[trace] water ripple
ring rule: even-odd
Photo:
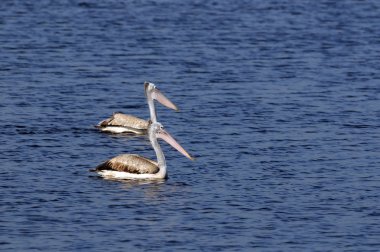
[[[375,251],[379,250],[379,161],[380,90],[379,39],[379,3],[375,1],[358,2],[353,0],[304,2],[296,1],[128,1],[0,1],[0,47],[2,58],[0,65],[0,122],[2,130],[0,134],[1,187],[0,249],[7,251],[105,251],[137,250],[276,251],[334,250]],[[162,144],[168,161],[169,179],[165,181],[119,181],[102,179],[88,171],[104,160],[121,153],[135,153],[155,158],[147,138],[101,134],[92,126],[117,111],[145,118],[149,116],[142,85],[143,81],[153,81],[181,109],[179,114],[157,105],[160,121],[197,160],[193,162],[187,161],[167,145]]]

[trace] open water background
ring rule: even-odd
[[[65,0],[61,1],[1,0],[0,9],[0,251],[7,251],[280,251],[380,251],[380,245],[380,8],[380,1],[294,1],[288,0],[248,1],[177,1]],[[177,114],[157,104],[159,119],[184,147],[198,159],[192,163],[163,143],[168,165],[169,179],[163,182],[136,182],[104,180],[87,171],[104,160],[122,153],[137,153],[154,159],[154,153],[146,138],[114,136],[99,133],[92,126],[117,110],[147,119],[148,110],[143,91],[144,80],[153,81],[182,110]]]

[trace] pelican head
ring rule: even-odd
[[[149,138],[152,139],[162,139],[165,141],[182,154],[191,160],[195,160],[194,159],[178,142],[166,131],[161,123],[157,122],[150,122],[149,125],[148,130]]]
[[[173,104],[170,100],[163,95],[160,90],[156,87],[154,83],[149,82],[145,81],[144,84],[145,93],[148,98],[150,97],[155,100],[156,100],[165,106],[169,108],[177,111],[179,110],[177,106]]]

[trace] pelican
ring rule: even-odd
[[[97,166],[94,171],[95,171],[103,177],[107,178],[122,179],[163,179],[167,178],[167,170],[166,161],[162,150],[158,142],[158,139],[163,139],[186,157],[192,160],[194,159],[187,152],[164,128],[160,122],[151,122],[150,120],[148,128],[148,135],[153,148],[157,157],[157,162],[153,161],[141,156],[133,154],[123,154],[110,159]]]
[[[131,115],[120,113],[114,113],[111,117],[107,119],[100,122],[96,127],[105,132],[116,133],[130,133],[138,135],[143,135],[147,134],[148,125],[148,121]],[[148,104],[150,113],[150,117],[153,122],[157,121],[156,111],[155,108],[154,100],[156,100],[165,106],[171,109],[178,111],[177,106],[173,104],[170,100],[163,95],[160,90],[156,87],[154,83],[144,82],[144,89]]]

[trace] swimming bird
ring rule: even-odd
[[[114,113],[111,117],[107,119],[100,122],[96,127],[105,132],[116,133],[129,133],[139,135],[143,135],[147,134],[148,125],[148,121],[128,114],[118,113]],[[157,122],[157,119],[155,107],[154,100],[156,100],[165,106],[171,109],[178,111],[177,106],[173,104],[170,100],[163,95],[160,90],[156,87],[154,83],[144,82],[144,90],[147,100],[149,108],[150,113],[150,117],[153,122]]]
[[[153,161],[141,156],[133,154],[124,154],[117,156],[102,163],[93,170],[103,177],[107,178],[122,179],[162,179],[167,178],[167,169],[165,157],[161,148],[158,142],[158,139],[163,139],[173,147],[189,159],[194,160],[187,152],[164,128],[160,122],[151,122],[150,120],[148,128],[148,135],[153,148],[157,157],[157,162]]]

